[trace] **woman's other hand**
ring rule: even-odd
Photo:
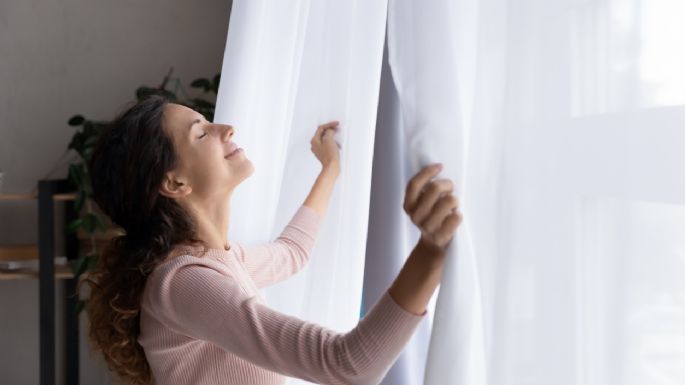
[[[415,175],[411,179],[407,184],[403,208],[413,222],[421,231],[421,238],[419,242],[419,246],[430,253],[442,257],[446,248],[453,238],[462,219],[462,215],[458,210],[459,201],[452,193],[454,186],[450,179],[431,179],[437,175],[442,168],[441,164],[434,164],[425,167]]]
[[[334,135],[338,130],[339,121],[332,121],[321,125],[317,128],[316,132],[310,141],[311,145],[311,150],[321,163],[323,168],[331,168],[339,170],[340,164],[339,144],[334,140]]]
[[[388,290],[391,297],[404,309],[417,315],[424,315],[429,302],[441,280],[446,258],[446,248],[453,238],[457,228],[462,220],[462,216],[458,209],[458,200],[452,195],[453,187],[452,181],[448,179],[431,179],[437,175],[442,168],[438,165],[431,165],[424,168],[411,178],[407,186],[405,198],[403,207],[413,222],[421,231],[421,238],[407,259],[396,279]]]

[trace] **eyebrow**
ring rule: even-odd
[[[195,119],[189,124],[188,129],[189,130],[191,130],[193,125],[201,122],[201,120],[199,119]]]

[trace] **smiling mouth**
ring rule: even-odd
[[[242,151],[242,148],[238,147],[237,148],[227,155],[225,156],[225,160],[226,159],[232,156],[233,155],[237,154],[238,152]]]

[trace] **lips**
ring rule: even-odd
[[[224,157],[227,158],[232,155],[238,150],[241,148],[236,145],[237,144],[232,144],[230,148],[229,146],[229,153]]]

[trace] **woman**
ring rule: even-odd
[[[255,170],[244,152],[232,140],[233,126],[207,122],[200,113],[157,97],[149,97],[126,110],[103,132],[89,162],[94,198],[100,207],[127,235],[115,237],[103,252],[97,268],[86,280],[91,290],[87,306],[90,322],[89,338],[96,349],[101,350],[110,369],[130,384],[284,384],[286,375],[324,384],[376,384],[382,379],[426,313],[426,306],[441,278],[446,248],[461,221],[450,180],[432,178],[440,171],[440,164],[426,167],[411,179],[407,187],[404,208],[421,230],[421,237],[395,281],[352,331],[341,333],[271,310],[257,290],[295,274],[307,261],[340,169],[338,148],[333,138],[337,121],[319,126],[311,141],[311,149],[323,167],[308,196],[275,242],[264,245],[246,246],[228,240],[230,198],[235,188]]]

